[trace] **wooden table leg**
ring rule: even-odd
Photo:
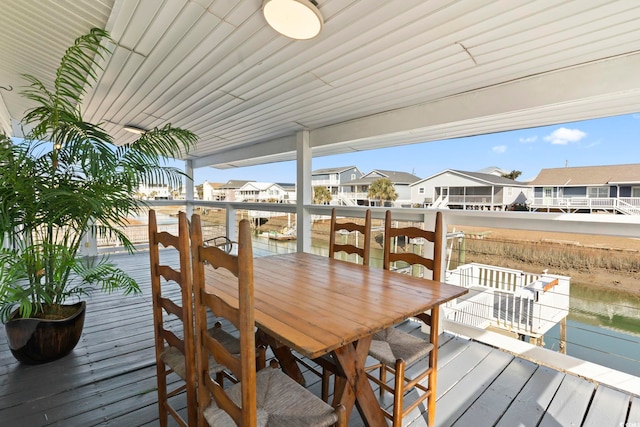
[[[284,345],[267,334],[260,330],[256,331],[256,343],[269,346],[277,359],[283,372],[302,385],[305,385],[305,379],[292,353],[290,348]]]
[[[387,424],[381,409],[366,375],[364,368],[370,345],[372,340],[372,336],[368,336],[338,349],[334,353],[339,364],[345,376],[345,384],[343,390],[336,390],[336,393],[340,399],[339,403],[343,404],[346,410],[347,417],[348,419],[355,403],[365,423],[368,427],[387,426]]]

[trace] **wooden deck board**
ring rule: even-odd
[[[511,361],[514,357],[494,348],[485,358],[481,360],[473,370],[466,375],[450,390],[438,400],[438,407],[436,413],[436,425],[453,425],[457,419],[463,415],[484,392],[487,387],[500,375]]]
[[[636,426],[640,426],[640,397],[636,396],[631,398],[631,404],[627,420],[627,424],[629,427]]]
[[[125,297],[119,294],[105,294],[98,292],[89,297],[85,327],[80,343],[69,356],[49,364],[33,366],[19,365],[7,348],[4,328],[0,328],[0,426],[157,426],[158,420],[148,255],[145,251],[136,255],[118,255],[111,257],[139,280],[143,292],[139,295]],[[446,333],[440,338],[437,418],[442,421],[437,426],[446,426],[455,422],[455,426],[534,426],[543,421],[559,427],[569,420],[585,421],[585,426],[597,425],[619,427],[621,418],[627,426],[640,425],[640,398],[601,386],[593,393],[593,384],[578,378],[516,358],[492,347]],[[425,407],[421,406],[405,423],[415,427],[426,427]],[[314,375],[303,369],[309,391],[320,395],[320,380]],[[406,322],[399,326],[404,330],[418,336],[425,337],[417,322]],[[348,427],[363,427],[359,414],[355,410]],[[174,398],[183,410],[187,404],[183,394]],[[390,405],[390,397],[386,396],[383,404]]]
[[[454,424],[454,426],[484,425],[489,426],[494,425],[504,413],[511,403],[529,380],[535,371],[537,367],[534,363],[520,359],[513,359],[506,368],[498,377],[482,394],[474,403]]]
[[[564,376],[564,374],[545,367],[538,367],[520,392],[496,425],[502,427],[512,427],[516,426],[529,427],[537,426],[539,421],[545,413],[549,404],[552,400]]]
[[[594,391],[594,384],[590,382],[572,375],[566,375],[563,380],[539,425],[542,427],[575,426],[581,425],[583,419]]]
[[[629,407],[629,396],[622,392],[606,387],[598,387],[586,418],[583,427],[599,427],[605,425],[619,425],[623,426],[625,421],[627,411]]]

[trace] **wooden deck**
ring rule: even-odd
[[[144,292],[140,296],[127,297],[97,293],[89,298],[84,333],[78,346],[69,356],[46,365],[27,366],[17,363],[7,348],[4,327],[0,332],[0,426],[36,427],[41,426],[157,426],[156,388],[148,256],[145,251],[135,255],[117,255],[112,258],[138,279]],[[640,427],[640,397],[621,392],[572,375],[562,373],[513,356],[497,349],[445,333],[441,339],[437,393],[438,397],[436,426],[561,426]],[[427,426],[422,407],[404,423],[416,427]],[[318,378],[307,371],[307,388],[320,395],[320,384]],[[401,327],[420,336],[420,329],[415,322],[405,322]],[[349,426],[363,426],[355,411]],[[384,403],[392,403],[388,396]]]

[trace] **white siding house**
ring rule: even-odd
[[[411,199],[413,203],[438,208],[473,209],[505,210],[517,205],[524,206],[531,197],[530,187],[526,184],[491,174],[447,169],[441,172],[411,184]]]
[[[255,202],[270,202],[287,203],[291,200],[295,200],[295,185],[291,184],[281,184],[266,182],[248,182],[236,191],[236,201]]]

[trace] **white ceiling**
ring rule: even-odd
[[[122,129],[126,123],[148,128],[169,123],[191,130],[199,136],[198,148],[182,158],[193,160],[193,166],[229,167],[295,159],[296,133],[306,129],[315,156],[524,128],[640,111],[640,1],[634,0],[521,0],[317,0],[326,23],[320,36],[310,41],[293,41],[275,33],[265,22],[257,0],[2,0],[3,12],[0,16],[0,86],[14,88],[10,91],[0,88],[0,128],[11,131],[29,106],[18,95],[22,72],[50,79],[65,48],[95,25],[109,30],[116,44],[99,82],[82,105],[86,120],[99,121],[122,144],[134,136]]]

